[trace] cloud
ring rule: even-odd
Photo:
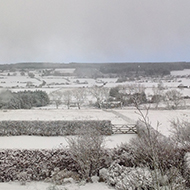
[[[176,61],[180,60],[189,61],[190,59],[189,51],[190,37],[190,0],[161,0],[157,1],[149,0],[26,0],[0,0],[0,63],[31,61],[66,62],[92,62],[133,61]]]

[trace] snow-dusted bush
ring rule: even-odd
[[[182,176],[183,170],[183,160],[184,150],[179,147],[176,142],[162,135],[157,131],[154,130],[151,126],[146,123],[142,123],[140,122],[138,127],[138,138],[133,139],[129,144],[124,144],[119,148],[114,150],[113,159],[117,161],[116,171],[123,171],[119,174],[118,172],[114,173],[114,177],[112,177],[109,181],[110,184],[116,186],[115,182],[120,185],[117,185],[118,189],[131,189],[125,184],[129,184],[133,185],[133,182],[128,182],[129,176],[121,179],[121,175],[124,171],[126,177],[126,175],[130,176],[130,172],[126,173],[125,168],[128,167],[127,171],[132,167],[137,174],[141,174],[141,171],[145,172],[143,168],[147,168],[151,175],[152,182],[152,186],[155,189],[163,189],[164,187],[169,190],[176,190],[181,189],[179,190],[185,189],[185,181]],[[137,178],[133,175],[135,180]]]
[[[118,162],[118,164],[128,167],[132,167],[137,166],[135,158],[134,159],[132,148],[133,148],[130,144],[126,143],[127,144],[122,144],[118,147],[113,149],[112,158],[113,160]]]
[[[153,179],[150,171],[148,168],[144,168],[136,167],[138,168],[132,167],[128,167],[122,166],[114,162],[110,167],[107,172],[107,183],[112,186],[113,186],[118,190],[126,190],[130,189],[132,190],[138,188],[142,188],[146,189],[147,188],[152,187],[153,181]]]
[[[99,170],[99,182],[106,182],[108,178],[108,169],[104,168],[101,168],[103,169]]]
[[[50,178],[46,178],[45,182],[46,181],[47,182],[51,182],[55,184],[60,185],[64,183],[69,183],[70,181],[70,183],[74,181],[80,181],[80,176],[77,172],[71,171],[70,171],[66,169],[60,171],[61,170],[57,169],[58,171],[54,170],[53,172],[52,170],[51,176]]]
[[[93,175],[97,174],[100,169],[101,169],[103,165],[106,166],[106,162],[108,161],[108,157],[105,155],[104,146],[104,137],[97,129],[88,127],[83,130],[79,131],[79,132],[76,138],[72,138],[72,137],[67,139],[69,147],[69,151],[72,158],[76,163],[78,166],[78,171],[84,179],[88,182],[92,181],[91,180],[92,175]]]
[[[148,167],[127,167],[119,165],[117,162],[113,162],[113,163],[108,169],[104,169],[100,170],[100,178],[107,182],[110,186],[114,186],[117,190],[138,190],[136,189],[143,190],[141,189],[147,190],[151,189],[152,190],[183,190],[186,188],[185,185],[185,181],[183,177],[181,176],[180,171],[176,168],[171,168],[163,175],[161,170],[152,170]]]
[[[181,173],[181,169],[182,169],[181,167],[177,168],[176,167],[172,167],[166,171],[164,177],[165,177],[165,181],[164,182],[166,183],[161,183],[161,185],[166,185],[168,186],[168,190],[183,190],[187,189],[186,186],[186,180],[184,178]]]
[[[0,136],[7,136],[26,135],[47,136],[57,136],[72,135],[76,135],[78,130],[81,130],[86,127],[98,129],[101,134],[104,135],[111,135],[112,133],[112,128],[111,121],[107,120],[96,120],[98,121],[93,120],[73,121],[68,121],[58,120],[56,121],[0,121]]]
[[[178,167],[176,168],[182,167],[183,154],[183,150],[182,150],[178,147],[176,142],[164,136],[150,126],[145,126],[144,127],[142,123],[138,123],[140,129],[138,129],[138,138],[133,139],[131,140],[129,145],[128,145],[132,155],[133,155],[133,163],[138,166],[142,164],[151,168],[161,168],[162,170],[166,170],[171,167]]]
[[[184,157],[184,175],[186,180],[186,184],[189,186],[190,186],[190,153],[188,152],[187,152]]]
[[[173,134],[172,138],[177,142],[182,151],[183,149],[184,154],[183,155],[184,160],[184,164],[182,169],[184,177],[186,180],[186,184],[189,188],[190,186],[190,152],[190,122],[185,121],[181,121],[177,119],[178,120],[175,120],[171,121],[171,126],[173,130]]]
[[[180,145],[184,147],[184,148],[190,146],[190,122],[185,121],[181,121],[179,119],[171,121],[171,126],[174,140],[180,143]]]

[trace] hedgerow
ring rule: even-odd
[[[98,130],[102,135],[111,135],[112,133],[112,128],[111,121],[105,120],[97,121],[93,120],[79,121],[65,121],[61,120],[53,121],[40,121],[34,120],[36,121],[0,121],[0,136],[13,136],[26,135],[47,136],[57,136],[72,135],[76,135],[78,130],[81,130],[86,127],[94,128]]]
[[[73,170],[73,164],[68,152],[61,150],[1,150],[0,153],[0,181],[3,182],[19,180],[24,172],[25,176],[25,180],[42,180],[46,178],[51,176],[51,172],[54,171],[54,168],[64,169],[67,168],[71,170]]]
[[[80,166],[73,160],[69,150],[67,149],[40,150],[13,150],[10,149],[6,150],[0,150],[0,182],[17,181],[39,181],[44,180],[51,181],[51,178],[61,171],[67,171],[75,173],[80,177]],[[107,167],[107,162],[108,152],[102,150],[102,158],[100,161],[101,167]]]

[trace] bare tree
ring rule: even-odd
[[[57,110],[58,108],[62,103],[63,92],[61,91],[57,91],[59,90],[55,91],[54,91],[49,94],[50,100],[55,103]]]
[[[160,83],[156,86],[153,86],[152,90],[153,90],[152,102],[155,103],[155,107],[157,110],[160,103],[163,99],[163,88],[164,90],[163,85],[164,84]]]
[[[145,87],[144,86],[140,84],[134,84],[136,83],[132,84],[128,84],[123,86],[124,88],[125,93],[131,95],[138,93],[141,93],[145,91]]]
[[[170,90],[165,93],[164,99],[166,104],[169,109],[177,109],[178,107],[183,105],[184,101],[182,95],[182,93],[177,90],[173,89],[175,90]]]
[[[68,109],[70,109],[70,106],[72,98],[72,94],[71,90],[66,90],[68,91],[63,92],[63,101],[67,106]]]
[[[106,101],[107,102],[109,97],[109,93],[110,89],[108,88],[102,87],[92,86],[94,87],[90,88],[90,93],[96,100],[96,101],[98,108],[102,108],[103,101]]]
[[[73,137],[67,138],[67,141],[69,146],[69,150],[73,160],[78,164],[80,175],[88,182],[92,182],[91,177],[99,171],[101,166],[101,159],[103,158],[102,154],[104,142],[104,138],[97,129],[93,128],[86,127],[81,131],[79,131],[77,137]]]
[[[129,104],[136,104],[138,102],[139,105],[143,103],[146,103],[147,101],[145,91],[145,87],[143,85],[139,84],[128,84],[130,85],[125,85],[124,88],[124,90],[126,94],[126,102]]]
[[[86,92],[84,88],[76,88],[78,89],[74,89],[72,92],[72,94],[77,104],[78,109],[82,108],[81,107],[81,105],[85,100],[86,96]]]

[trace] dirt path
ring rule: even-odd
[[[132,119],[131,119],[128,117],[116,111],[111,109],[112,110],[104,110],[106,109],[102,110],[106,112],[111,112],[112,113],[116,116],[121,118],[122,119],[128,124],[132,124],[136,123],[136,121]]]

